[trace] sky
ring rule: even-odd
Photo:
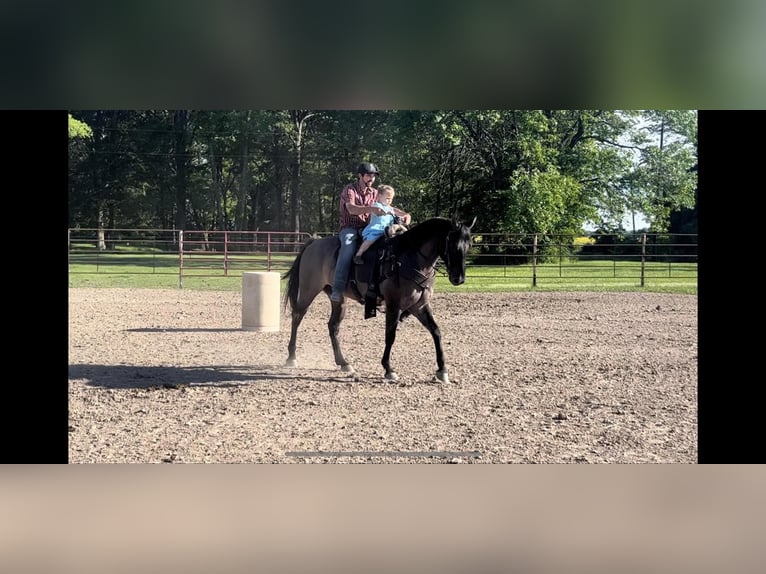
[[[646,228],[648,225],[648,221],[645,219],[644,214],[639,212],[635,214],[635,229],[638,230]],[[622,220],[622,224],[623,228],[629,231],[633,231],[633,218],[630,213],[627,213]]]

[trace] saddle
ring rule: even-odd
[[[406,227],[397,224],[399,230],[389,230],[393,225],[386,229],[386,234],[375,242],[362,256],[363,265],[355,265],[354,275],[356,280],[354,287],[365,306],[364,318],[368,319],[377,316],[378,300],[381,296],[379,289],[379,284],[382,280],[394,276],[398,272],[399,264],[390,248],[390,236],[407,231]],[[358,288],[358,283],[367,283],[368,287],[363,297]]]

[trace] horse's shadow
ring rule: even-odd
[[[229,365],[214,365],[199,367],[108,365],[78,364],[69,364],[69,380],[84,380],[87,386],[98,388],[125,389],[148,389],[193,387],[233,387],[260,384],[270,384],[282,381],[299,381],[329,383],[378,384],[391,382],[384,381],[382,377],[347,373],[334,369],[296,369],[279,365],[265,365],[250,367],[233,367]],[[417,382],[413,381],[401,386],[410,386]],[[420,381],[416,383],[429,383],[429,381]]]
[[[243,328],[191,328],[187,327],[181,328],[151,327],[153,328],[135,328],[125,329],[125,332],[131,332],[146,333],[155,332],[159,333],[176,332],[199,332],[218,333],[243,332]]]

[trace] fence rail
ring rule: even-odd
[[[643,288],[652,279],[697,281],[697,234],[592,234],[584,236],[532,234],[475,233],[467,267],[468,276],[503,281],[522,281],[537,287],[542,282],[584,279],[634,280]],[[240,277],[243,271],[287,271],[302,244],[312,235],[305,233],[270,231],[212,231],[145,229],[68,229],[68,261],[70,274],[175,274],[182,289],[186,277]],[[313,236],[333,235],[329,232]]]

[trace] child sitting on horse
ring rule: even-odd
[[[362,255],[372,244],[384,234],[389,238],[408,229],[405,226],[397,222],[398,217],[406,214],[401,210],[392,206],[393,199],[395,195],[395,191],[393,187],[388,185],[381,185],[378,190],[378,196],[377,200],[373,205],[382,209],[386,212],[382,215],[372,215],[368,224],[362,231],[363,242],[359,247],[354,258],[354,263],[359,265],[363,263]]]

